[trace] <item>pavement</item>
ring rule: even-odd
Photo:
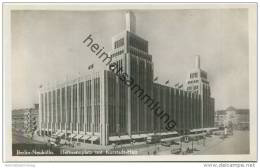
[[[250,150],[249,135],[249,131],[234,131],[234,132],[233,136],[230,136],[222,140],[222,139],[208,140],[209,142],[206,146],[201,148],[200,151],[195,152],[194,154],[209,155],[214,155],[233,154],[249,154]]]
[[[33,138],[33,139],[25,135],[23,132],[15,130],[14,128],[12,131],[12,143],[15,144],[41,144],[45,143],[40,140],[36,139]]]

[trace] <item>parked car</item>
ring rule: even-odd
[[[171,154],[180,154],[181,152],[181,148],[175,148],[177,149],[172,149],[171,152]]]
[[[59,137],[55,136],[51,136],[49,139],[50,144],[54,145],[55,146],[59,146],[60,144],[61,139]]]
[[[170,142],[162,141],[161,144],[163,146],[170,147],[172,143]]]
[[[174,145],[178,145],[181,144],[175,141],[171,141],[171,144]]]
[[[161,145],[164,146],[170,147],[172,145],[179,145],[179,143],[174,141],[174,140],[170,141],[161,141]]]
[[[161,139],[162,138],[158,135],[151,135],[153,136],[148,136],[146,139],[146,143],[148,144],[159,143]]]
[[[212,137],[212,135],[208,134],[206,134],[206,137]]]

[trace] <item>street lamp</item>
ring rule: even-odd
[[[205,146],[205,142],[206,136],[204,134],[203,139],[203,146]]]
[[[193,148],[193,138],[191,138],[192,142],[192,153],[194,149]]]

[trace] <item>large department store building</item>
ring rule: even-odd
[[[210,94],[210,87],[206,72],[201,70],[199,56],[196,59],[196,67],[189,74],[186,83],[175,87],[171,87],[154,82],[154,69],[152,57],[148,52],[148,41],[137,35],[135,31],[135,17],[130,11],[126,15],[126,30],[125,30],[112,38],[112,50],[110,54],[114,63],[116,63],[130,76],[134,78],[134,82],[140,86],[145,92],[148,95],[159,102],[161,107],[168,115],[172,119],[176,122],[176,126],[173,130],[166,129],[164,120],[157,116],[131,89],[123,83],[115,73],[109,70],[96,71],[91,71],[91,74],[63,83],[40,88],[39,99],[40,110],[39,115],[40,135],[46,135],[59,136],[62,138],[103,145],[108,145],[116,141],[142,140],[149,135],[159,134],[164,138],[173,137],[178,135],[182,135],[195,130],[201,130],[214,127],[214,100]]]

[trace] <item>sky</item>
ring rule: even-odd
[[[188,9],[184,10],[178,9],[173,10],[133,10],[136,18],[136,34],[149,41],[149,52],[152,56],[154,64],[154,75],[159,77],[158,82],[164,83],[168,80],[171,82],[167,85],[173,86],[179,82],[185,82],[188,74],[195,66],[195,56],[200,54],[201,60],[201,68],[207,72],[211,88],[211,94],[215,99],[215,110],[224,109],[229,106],[233,106],[237,108],[249,108],[249,73],[248,28],[248,15],[246,9]],[[94,64],[94,69],[100,69],[105,66],[82,42],[90,33],[95,42],[104,47],[104,51],[109,52],[112,47],[111,40],[113,36],[121,32],[125,29],[125,11],[121,10],[113,11],[28,11],[12,11],[11,16],[11,65],[12,109],[21,108],[32,107],[34,103],[38,103],[38,94],[39,86],[64,81],[75,77],[89,73],[88,66]]]

